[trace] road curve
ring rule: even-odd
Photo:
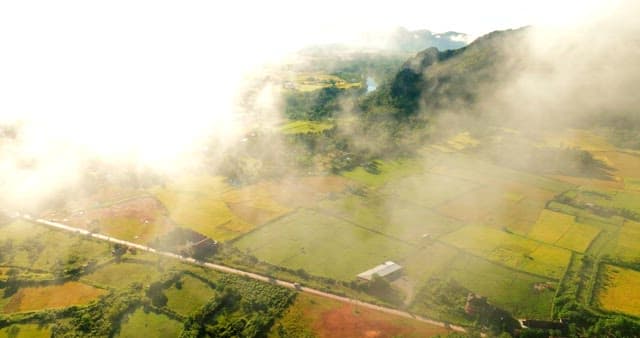
[[[94,233],[87,230],[39,218],[37,220],[26,214],[20,215],[25,220],[60,230],[90,236],[94,238],[112,243],[116,243],[158,255],[179,260],[185,263],[200,266],[219,271],[248,277],[254,279],[278,285],[303,292],[348,303],[394,315],[408,318],[460,332],[466,332],[464,327],[453,325],[412,314],[408,312],[369,303],[355,299],[337,295],[311,288],[299,286],[295,283],[279,280],[262,275],[233,268],[226,266],[202,261],[165,251],[161,251],[150,247],[104,235],[99,233]]]

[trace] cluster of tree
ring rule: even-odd
[[[595,178],[607,180],[612,179],[610,172],[613,169],[604,162],[594,157],[591,152],[584,150],[572,148],[564,148],[538,147],[524,139],[514,138],[497,144],[488,144],[485,146],[481,146],[478,150],[493,162],[499,165],[518,170],[532,172],[538,174],[552,174]]]
[[[56,320],[52,328],[52,335],[56,337],[110,337],[115,335],[120,325],[118,325],[124,316],[142,303],[142,299],[137,291],[129,290],[118,292],[113,292],[106,296],[102,297],[100,301],[87,307],[71,307],[64,311],[58,314],[62,318],[70,318],[70,320]]]
[[[213,299],[186,320],[181,337],[185,338],[192,337],[257,337],[264,336],[273,324],[274,320],[288,307],[295,297],[295,293],[284,288],[232,275],[225,275],[220,282],[224,287]]]
[[[608,218],[614,216],[618,216],[636,221],[640,221],[640,214],[633,210],[627,208],[607,206],[591,201],[591,199],[584,197],[595,192],[584,191],[577,193],[563,193],[555,196],[553,200],[560,203],[572,206],[573,207],[584,210],[588,210],[596,215]],[[608,195],[606,198],[610,198]]]
[[[485,301],[475,304],[473,311],[469,311],[468,300],[471,291],[462,286],[454,280],[450,279],[431,278],[419,291],[415,299],[416,304],[419,308],[423,306],[431,310],[436,310],[441,313],[446,314],[449,318],[481,328],[488,328],[495,334],[506,332],[514,333],[519,324],[508,312]]]
[[[184,256],[191,257],[201,260],[213,257],[216,253],[218,248],[217,242],[195,231],[185,228],[177,227],[163,236],[154,238],[154,240],[149,243],[149,246],[165,251],[174,252]]]
[[[364,89],[360,88],[350,89],[342,89],[337,87],[335,83],[329,86],[313,91],[292,91],[284,93],[285,111],[285,116],[290,119],[299,120],[319,120],[332,117],[341,110],[340,103],[341,100],[353,99],[363,93]]]

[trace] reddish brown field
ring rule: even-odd
[[[96,299],[101,295],[106,294],[105,290],[95,288],[85,284],[77,282],[68,282],[60,285],[41,287],[34,287],[22,288],[15,294],[11,298],[1,311],[4,313],[9,313],[31,311],[45,309],[62,308],[74,305],[84,305]]]
[[[306,336],[310,333],[321,338],[347,337],[354,338],[363,338],[374,337],[378,338],[395,337],[429,337],[450,332],[442,327],[432,325],[408,318],[400,317],[338,301],[305,294],[299,294],[294,303],[274,327],[282,326],[290,336]],[[274,331],[269,337],[277,337]]]
[[[317,333],[319,337],[374,337],[378,338],[389,337],[406,337],[410,336],[419,337],[427,337],[447,332],[444,328],[434,326],[420,325],[413,326],[407,325],[403,325],[403,321],[386,314],[376,311],[363,308],[359,308],[346,304],[342,304],[342,306],[323,313],[320,318],[315,327]]]

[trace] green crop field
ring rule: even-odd
[[[450,267],[451,264],[460,254],[459,250],[438,242],[434,242],[412,252],[405,257],[396,262],[404,267],[404,274],[415,284],[419,285],[425,282],[430,278],[436,276],[446,274],[446,270]]]
[[[443,275],[453,279],[463,286],[477,294],[487,297],[490,302],[510,312],[517,317],[547,319],[551,316],[551,307],[555,292],[556,284],[545,278],[534,276],[503,267],[479,258],[467,255],[460,255],[448,265],[447,269],[443,271]]]
[[[389,183],[382,191],[385,194],[390,194],[392,199],[398,199],[404,202],[409,202],[426,207],[433,207],[443,202],[463,194],[480,186],[479,184],[466,180],[456,178],[445,175],[429,173],[423,173],[418,175],[414,175],[396,180]]]
[[[386,261],[404,257],[412,249],[406,243],[388,238],[383,235],[369,231],[343,220],[310,210],[300,210],[265,226],[240,238],[235,244],[239,248],[264,261],[294,269],[302,268],[310,273],[342,280],[353,280],[357,274]]]
[[[133,283],[140,283],[147,285],[160,277],[163,273],[155,266],[151,264],[129,263],[125,261],[121,263],[115,263],[107,265],[88,275],[85,278],[93,283],[107,287],[116,288],[118,289],[130,287]]]
[[[58,232],[29,222],[19,220],[0,227],[0,240],[10,241],[13,250],[3,255],[0,263],[13,266],[32,269],[51,270],[61,262],[81,265],[90,261],[100,262],[104,259],[104,255],[108,250],[108,246],[96,241],[86,240],[81,236]],[[56,246],[48,245],[56,242]]]
[[[128,315],[124,320],[117,337],[128,338],[139,338],[142,332],[145,336],[162,338],[163,337],[169,338],[178,337],[182,329],[182,323],[171,319],[164,315],[143,311],[140,307],[132,313]]]
[[[391,180],[408,176],[412,174],[420,172],[421,168],[420,164],[412,160],[398,160],[394,161],[377,161],[377,172],[371,172],[366,170],[362,167],[358,167],[351,171],[344,172],[343,176],[365,185],[376,188],[381,186]]]
[[[344,218],[365,228],[373,230],[389,236],[413,243],[420,243],[428,236],[436,236],[456,230],[461,225],[459,221],[438,214],[431,210],[412,203],[388,200],[383,203],[379,200],[365,198],[355,195],[347,195],[344,197],[333,200],[326,200],[319,203],[317,209],[329,214]]]

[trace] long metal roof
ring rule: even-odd
[[[377,266],[371,269],[356,275],[360,278],[368,280],[371,280],[374,274],[376,274],[382,278],[402,269],[403,267],[391,261],[388,261],[383,264]]]

